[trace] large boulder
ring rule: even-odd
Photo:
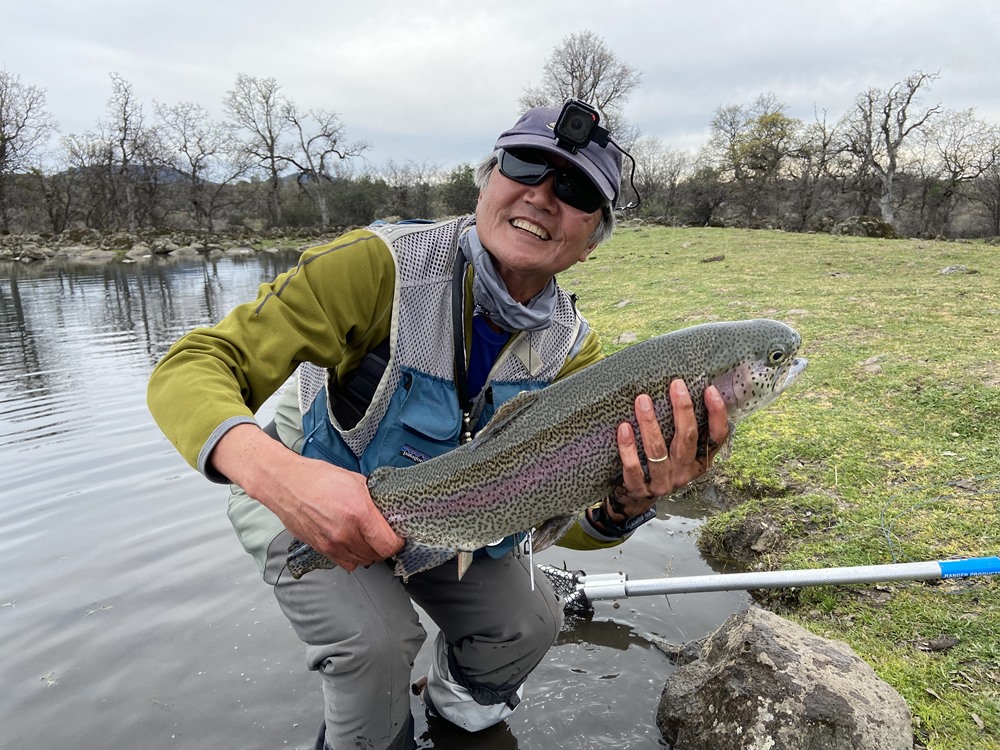
[[[815,636],[801,627],[767,611],[754,608],[733,616],[703,644],[698,659],[679,667],[666,682],[657,713],[657,725],[671,750],[910,750],[914,747],[910,711],[904,700],[845,644]]]
[[[900,239],[899,235],[893,226],[879,217],[863,215],[850,217],[834,225],[831,234],[858,237],[867,237],[887,239]]]

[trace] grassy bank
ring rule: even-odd
[[[580,308],[603,337],[608,352],[655,334],[706,321],[773,316],[799,329],[810,365],[802,381],[775,404],[740,425],[733,456],[721,467],[723,487],[739,502],[706,524],[703,541],[707,549],[736,556],[741,549],[757,568],[825,567],[995,555],[1000,549],[1000,249],[990,245],[911,240],[889,241],[762,231],[625,227],[584,264],[560,276],[561,284],[580,295]],[[1000,579],[980,578],[933,584],[907,582],[875,586],[821,587],[775,593],[763,602],[823,636],[846,641],[905,697],[913,712],[917,740],[932,750],[964,750],[1000,747]]]

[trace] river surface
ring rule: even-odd
[[[185,464],[152,422],[145,405],[145,383],[155,363],[177,337],[193,327],[217,321],[234,305],[255,297],[258,285],[294,263],[294,256],[261,254],[234,258],[129,264],[0,266],[0,650],[0,748],[5,750],[130,749],[311,748],[323,714],[319,678],[305,669],[303,649],[226,522],[227,489],[208,482]],[[428,725],[418,704],[413,706],[419,748],[549,749],[554,748],[663,748],[654,720],[662,685],[674,667],[653,642],[657,636],[676,643],[703,637],[750,601],[744,593],[716,593],[597,602],[592,616],[569,618],[559,641],[526,685],[524,703],[506,724],[473,736]],[[536,561],[599,573],[624,571],[634,578],[714,573],[693,545],[705,508],[671,505],[617,551],[584,553],[553,549],[536,556]],[[427,646],[417,659],[415,677],[427,671]],[[437,630],[424,616],[430,645]]]

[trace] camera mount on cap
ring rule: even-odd
[[[609,141],[609,131],[599,125],[600,116],[597,110],[588,104],[579,100],[570,98],[566,101],[555,124],[554,131],[557,137],[557,145],[575,154],[581,148],[585,148],[592,140],[602,147],[606,147]]]

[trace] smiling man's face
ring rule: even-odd
[[[601,219],[601,210],[589,214],[569,206],[556,198],[552,190],[553,175],[549,176],[536,186],[524,185],[507,178],[495,166],[486,187],[480,194],[476,214],[476,223],[479,239],[492,257],[512,296],[523,304],[539,293],[554,275],[585,259],[594,248],[591,238]]]

